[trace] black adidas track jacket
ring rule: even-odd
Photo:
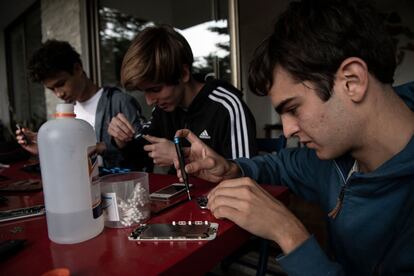
[[[255,120],[251,112],[242,99],[242,93],[233,86],[226,82],[219,80],[212,80],[207,82],[201,90],[196,96],[187,111],[179,107],[171,112],[167,112],[159,108],[155,107],[152,114],[151,124],[146,132],[148,134],[154,136],[173,140],[175,134],[177,130],[185,128],[189,129],[205,143],[225,158],[229,159],[233,159],[241,157],[251,157],[257,154],[256,140],[256,129]],[[136,151],[132,147],[143,147],[142,142],[133,141],[122,151],[132,157]],[[134,158],[139,158],[135,154]]]

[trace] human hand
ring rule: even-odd
[[[98,142],[96,145],[95,152],[96,154],[100,154],[101,155],[105,152],[107,148],[105,142]]]
[[[169,166],[173,164],[173,160],[177,157],[174,144],[167,139],[148,135],[145,135],[142,137],[152,144],[144,145],[144,150],[148,152],[149,157],[153,159],[154,164],[161,166]]]
[[[226,180],[222,182],[209,193],[207,206],[216,218],[225,218],[230,220],[249,232],[253,234],[277,242],[285,254],[289,253],[302,243],[309,238],[309,234],[303,225],[281,202],[276,199],[251,179],[246,177],[236,179]]]
[[[120,113],[119,113],[114,117],[112,118],[110,123],[108,127],[108,134],[113,137],[115,141],[119,148],[124,148],[127,143],[127,142],[131,141],[135,132],[134,128],[125,116],[124,114]]]
[[[186,164],[185,169],[188,174],[192,174],[200,178],[213,182],[219,182],[225,179],[239,177],[241,174],[240,170],[236,164],[227,160],[218,154],[213,150],[202,142],[194,133],[187,129],[183,129],[176,132],[175,136],[185,138],[192,144],[189,148],[183,148],[184,155],[188,164]],[[174,160],[174,164],[177,171],[177,175],[181,180],[182,178],[178,160],[175,156]]]
[[[37,134],[37,133],[25,128],[20,128],[22,129],[17,129],[15,133],[17,142],[27,151],[31,153],[31,154],[38,155]]]

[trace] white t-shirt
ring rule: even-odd
[[[95,130],[95,117],[98,103],[103,91],[102,87],[93,97],[88,100],[84,102],[80,102],[76,101],[76,103],[74,107],[74,113],[76,114],[76,118],[81,119],[87,121]]]

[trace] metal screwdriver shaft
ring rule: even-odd
[[[185,171],[185,167],[184,156],[181,148],[180,137],[174,137],[174,142],[178,158],[181,172],[184,182],[189,200],[191,200],[190,190],[189,189],[188,176],[186,172]]]

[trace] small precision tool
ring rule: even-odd
[[[196,198],[196,199],[198,206],[202,209],[207,209],[208,200],[207,196],[200,196]]]
[[[34,205],[36,206],[27,207],[16,209],[8,210],[4,211],[0,211],[0,222],[2,222],[24,218],[37,216],[44,215],[46,211],[44,205]]]
[[[25,142],[27,145],[31,143],[31,141],[23,131],[20,125],[18,124],[16,124],[16,128],[19,130],[20,130],[21,135],[24,137]]]
[[[185,170],[184,154],[183,154],[180,141],[180,137],[174,137],[174,142],[178,158],[181,172],[182,176],[184,180],[184,184],[185,184],[188,197],[189,200],[191,200],[191,197],[189,188],[188,176]]]
[[[139,120],[140,120],[140,126],[136,131],[134,135],[134,139],[138,139],[147,133],[148,128],[150,127],[152,118],[147,121],[141,117]]]

